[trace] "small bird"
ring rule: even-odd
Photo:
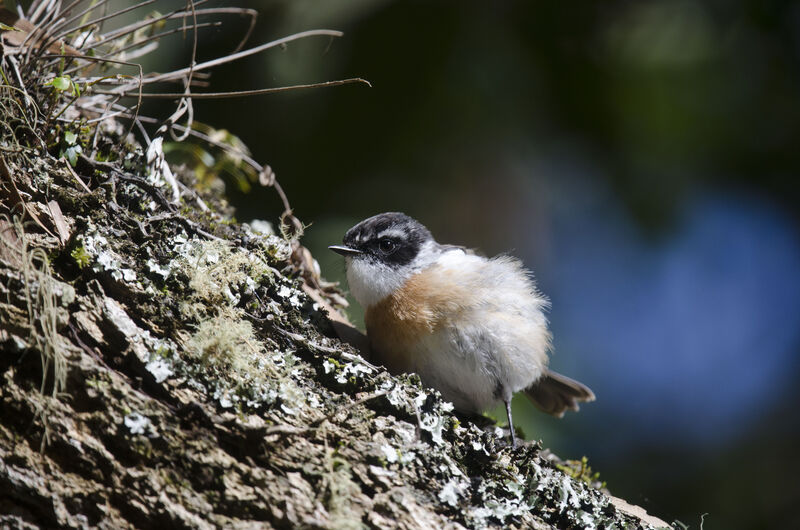
[[[421,223],[402,213],[391,212],[376,215],[359,223],[345,233],[343,244],[327,247],[344,256],[350,290],[363,307],[372,360],[382,364],[392,373],[416,372],[425,385],[435,388],[461,412],[477,415],[501,401],[505,404],[513,448],[517,444],[511,412],[511,396],[522,390],[540,410],[561,418],[567,409],[578,410],[578,402],[595,400],[594,393],[582,383],[546,369],[551,340],[544,312],[549,303],[536,288],[532,276],[517,259],[507,256],[487,258],[473,254],[458,246],[439,244]]]
[[[426,226],[402,213],[393,212],[379,214],[362,221],[346,232],[342,244],[328,247],[345,257],[347,281],[352,294],[365,310],[365,322],[372,360],[382,364],[393,374],[416,372],[425,385],[436,389],[460,411],[469,414],[479,414],[501,401],[505,404],[513,448],[517,446],[511,411],[511,400],[514,393],[523,390],[536,406],[545,412],[561,417],[566,409],[578,410],[578,402],[595,400],[593,392],[585,385],[547,369],[551,338],[544,312],[550,303],[538,292],[531,275],[516,258],[505,256],[487,258],[470,253],[462,247],[437,243]]]

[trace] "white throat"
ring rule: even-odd
[[[409,278],[435,262],[442,253],[434,242],[428,242],[421,248],[416,258],[409,264],[400,266],[388,264],[363,258],[346,257],[346,273],[350,291],[362,307],[366,309],[376,304],[404,285]]]

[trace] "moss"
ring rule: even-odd
[[[91,377],[86,380],[86,386],[102,391],[106,390],[110,385],[108,381],[103,378],[97,377]]]
[[[556,468],[575,479],[583,482],[591,486],[596,486],[599,482],[599,487],[604,488],[607,484],[599,480],[600,472],[594,472],[588,463],[588,458],[584,456],[579,460],[567,460],[562,463],[556,463]]]
[[[70,256],[71,256],[78,267],[82,269],[88,266],[91,262],[91,256],[83,245],[78,245],[70,252]]]

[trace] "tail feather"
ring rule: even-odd
[[[595,400],[595,395],[588,387],[577,381],[555,372],[546,370],[543,376],[533,385],[524,391],[533,404],[542,411],[557,417],[562,417],[566,410],[578,411],[580,402],[590,402]]]

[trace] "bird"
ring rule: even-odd
[[[331,245],[329,249],[344,256],[347,282],[352,295],[365,310],[364,319],[370,350],[370,360],[383,365],[393,374],[417,373],[424,385],[435,389],[460,412],[474,417],[501,402],[505,405],[513,450],[517,447],[511,408],[512,395],[523,391],[540,410],[560,418],[566,410],[578,410],[580,402],[594,401],[596,395],[585,385],[547,368],[552,342],[545,311],[549,308],[549,301],[537,288],[532,275],[517,258],[506,255],[487,258],[459,246],[438,243],[423,224],[400,212],[386,212],[364,219],[346,232],[341,245]]]

